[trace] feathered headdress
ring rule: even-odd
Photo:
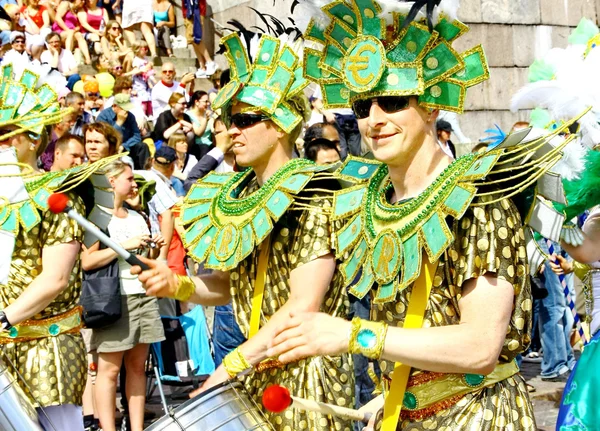
[[[228,22],[237,30],[221,39],[224,54],[229,64],[231,79],[229,83],[221,89],[212,105],[214,109],[226,107],[234,100],[246,103],[268,115],[274,123],[287,133],[291,132],[296,126],[302,122],[308,110],[299,108],[292,100],[301,94],[309,83],[302,75],[301,58],[295,53],[303,48],[297,38],[302,34],[294,27],[286,27],[281,21],[270,15],[261,13],[253,9],[261,18],[268,31],[275,35],[259,34],[253,30],[264,31],[259,27],[246,28],[236,20]]]
[[[11,125],[17,125],[16,129],[0,135],[0,141],[5,140],[20,133],[27,132],[40,135],[46,125],[56,124],[65,116],[71,113],[72,109],[61,109],[58,100],[58,96],[50,82],[44,82],[40,77],[40,72],[27,69],[23,70],[18,81],[14,79],[13,68],[11,64],[0,67],[0,127]]]
[[[489,75],[486,59],[481,45],[461,54],[452,49],[451,43],[468,31],[468,27],[456,19],[456,10],[445,12],[438,7],[439,0],[409,2],[386,0],[337,0],[320,7],[322,15],[312,19],[304,33],[305,39],[318,44],[320,49],[305,49],[304,76],[320,85],[326,108],[349,107],[356,99],[380,96],[401,95],[414,95],[419,97],[419,104],[425,107],[462,113],[467,88],[488,79]],[[456,2],[442,2],[446,5],[456,6]],[[419,11],[427,4],[426,15]]]

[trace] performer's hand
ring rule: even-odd
[[[359,410],[360,412],[365,413],[371,413],[371,417],[368,422],[366,426],[362,428],[362,431],[375,431],[375,427],[378,422],[382,419],[384,400],[383,395],[379,395],[363,406]]]
[[[566,274],[573,272],[573,264],[567,260],[561,255],[557,255],[553,254],[549,263],[551,268],[553,272],[559,275]]]
[[[307,312],[299,313],[291,312],[289,320],[275,330],[276,335],[270,343],[267,353],[268,357],[276,357],[283,363],[293,362],[306,357],[327,355],[336,356],[348,351],[349,334],[351,323],[346,320],[323,313]]]
[[[131,274],[135,275],[139,273],[138,278],[146,290],[146,295],[150,296],[165,297],[173,297],[177,291],[178,281],[174,274],[167,265],[166,263],[139,256],[138,257],[141,261],[148,265],[149,269],[143,272],[139,266],[133,266],[130,270]]]
[[[222,364],[221,364],[210,377],[205,381],[201,387],[193,391],[189,395],[189,397],[192,398],[215,386],[228,380],[229,376]]]

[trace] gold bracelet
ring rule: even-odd
[[[195,291],[196,287],[192,279],[188,276],[183,276],[178,274],[174,274],[178,282],[176,291],[172,298],[185,302],[189,300],[191,296]]]
[[[252,368],[252,366],[246,359],[238,347],[224,357],[222,362],[223,366],[230,377],[232,378],[241,372],[246,370]]]
[[[372,359],[379,359],[383,351],[388,325],[383,322],[377,322],[365,320],[356,317],[352,319],[349,341],[349,353],[356,354],[361,354]]]

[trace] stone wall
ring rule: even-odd
[[[508,131],[514,122],[528,119],[528,112],[510,113],[509,108],[511,95],[527,81],[527,68],[535,59],[543,56],[551,47],[566,47],[569,33],[584,16],[595,21],[600,13],[600,0],[461,0],[459,18],[470,27],[470,31],[454,44],[459,52],[481,43],[486,52],[490,68],[490,80],[468,91],[465,114],[460,119],[462,132],[474,142],[488,129],[497,123],[503,130]],[[252,0],[242,4],[237,0],[208,0],[213,12],[213,20],[223,24],[233,17],[248,26],[262,24],[249,6],[285,19],[291,4],[291,0]]]

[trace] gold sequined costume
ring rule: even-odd
[[[289,281],[291,271],[300,266],[332,252],[331,230],[328,217],[316,210],[288,211],[274,227],[270,235],[271,253],[268,264],[261,318],[261,326],[288,301],[290,293]],[[354,383],[352,363],[349,354],[338,357],[313,357],[286,365],[282,368],[273,368],[253,373],[246,378],[245,386],[254,399],[260,399],[264,390],[269,386],[275,384],[289,388],[291,395],[352,408],[354,404]],[[249,330],[252,298],[260,249],[256,247],[250,255],[235,269],[230,272],[232,301],[234,312],[242,333],[247,337]],[[288,431],[313,430],[351,430],[351,422],[311,412],[309,413],[293,409],[288,409],[280,414],[266,412],[268,420],[277,430]],[[335,274],[320,310],[334,316],[346,317],[349,305],[339,272]],[[246,196],[259,187],[254,178],[240,197]],[[329,201],[324,197],[319,205],[330,206]]]
[[[528,265],[523,230],[518,212],[510,200],[506,199],[497,203],[479,207],[470,207],[461,219],[452,221],[451,229],[455,239],[441,257],[435,274],[433,286],[428,302],[423,327],[458,325],[461,319],[459,304],[461,296],[461,287],[467,280],[491,273],[513,284],[515,293],[513,310],[506,338],[498,363],[508,363],[525,350],[530,341],[532,302],[528,274]],[[536,430],[535,421],[524,380],[518,373],[491,386],[486,386],[465,395],[447,399],[419,413],[403,409],[398,429],[407,430],[471,431],[510,430]],[[412,286],[399,294],[397,300],[373,306],[372,319],[384,321],[393,326],[402,326],[404,320]],[[443,373],[423,372],[413,367],[410,374],[407,391],[411,391],[411,386],[439,376]],[[391,361],[381,361],[381,372],[387,376],[394,366]],[[430,415],[422,417],[425,412]]]
[[[47,336],[43,338],[7,340],[3,341],[3,348],[33,391],[34,398],[43,406],[68,404],[81,405],[83,392],[86,382],[86,351],[79,331],[80,325],[71,331],[63,332],[57,327],[57,335],[52,335],[54,327],[45,325],[50,329]],[[21,229],[15,239],[15,247],[13,253],[8,284],[0,286],[0,310],[17,299],[30,284],[42,271],[42,253],[44,248],[74,241],[82,242],[83,230],[64,213],[55,214],[47,210],[40,214],[43,220],[29,232]],[[55,318],[69,312],[79,318],[78,302],[81,290],[81,263],[79,255],[70,275],[67,288],[62,292],[40,313],[17,327],[37,321]],[[85,214],[82,199],[69,192],[73,208],[80,214]],[[27,388],[19,381],[24,390],[31,396]],[[33,399],[35,407],[39,406]]]

